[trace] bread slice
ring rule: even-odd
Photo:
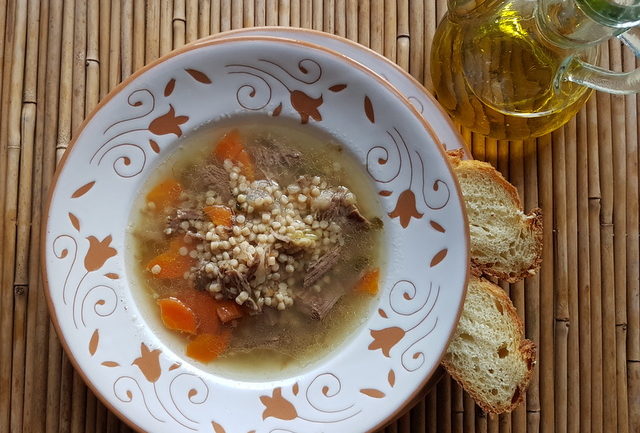
[[[471,160],[463,160],[461,151],[451,151],[449,155],[450,162],[458,179],[466,205],[469,222],[471,243],[470,250],[472,269],[473,273],[493,276],[511,283],[516,282],[527,276],[534,274],[540,266],[542,258],[542,211],[536,207],[530,214],[524,214],[521,202],[517,190],[496,170],[488,163]]]
[[[443,359],[442,363],[450,374],[474,399],[483,410],[489,413],[501,413],[513,410],[523,399],[532,374],[535,362],[535,343],[523,338],[523,325],[510,299],[501,288],[486,280],[475,277],[471,277],[460,321]]]

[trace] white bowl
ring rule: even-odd
[[[137,430],[160,432],[315,432],[372,431],[392,418],[420,389],[436,369],[460,314],[468,273],[468,228],[459,189],[446,161],[438,135],[401,94],[380,77],[349,58],[313,44],[275,38],[251,36],[208,41],[184,47],[137,72],[106,97],[85,122],[60,165],[52,189],[45,232],[44,271],[51,314],[66,351],[80,373],[104,403]],[[160,161],[176,150],[182,136],[206,123],[248,114],[294,119],[334,135],[362,165],[379,196],[384,223],[383,239],[387,263],[381,277],[381,292],[371,316],[337,350],[291,376],[281,380],[243,381],[205,372],[198,363],[173,350],[153,332],[132,291],[138,290],[126,265],[126,226],[139,190]]]
[[[319,45],[344,55],[370,69],[396,88],[416,109],[428,122],[446,150],[454,150],[462,148],[466,158],[470,158],[470,153],[453,122],[433,96],[415,79],[395,63],[374,51],[352,41],[329,33],[309,29],[290,27],[270,26],[268,27],[250,27],[223,32],[193,42],[193,44],[205,43],[211,39],[244,36],[269,36],[307,42]]]

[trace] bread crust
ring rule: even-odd
[[[510,402],[505,402],[501,405],[494,405],[484,400],[481,395],[474,390],[472,384],[465,380],[464,376],[464,372],[456,370],[451,364],[445,356],[442,363],[447,371],[471,396],[475,401],[485,412],[493,414],[498,414],[512,411],[523,401],[530,381],[532,376],[536,360],[536,346],[532,341],[524,338],[524,325],[517,312],[511,300],[500,287],[483,278],[471,277],[470,284],[475,284],[499,301],[509,318],[516,326],[520,340],[519,349],[521,357],[525,362],[527,366],[527,373],[521,382],[516,385],[516,388]]]
[[[497,278],[510,283],[514,283],[520,281],[526,277],[534,275],[540,267],[542,262],[543,240],[543,214],[541,208],[533,208],[530,213],[526,214],[523,223],[526,224],[526,229],[532,233],[535,247],[535,257],[529,267],[517,273],[512,272],[508,273],[495,269],[496,263],[481,263],[471,256],[471,268],[472,274],[476,275],[480,274]],[[511,198],[516,208],[524,214],[522,203],[517,190],[514,186],[505,179],[503,175],[490,164],[485,162],[474,160],[462,160],[463,152],[460,149],[447,152],[451,164],[454,170],[464,165],[466,169],[482,172],[496,181]]]

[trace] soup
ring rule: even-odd
[[[225,371],[279,372],[294,366],[301,367],[319,358],[342,342],[364,319],[379,289],[381,224],[375,196],[362,170],[338,143],[293,125],[271,124],[236,125],[232,128],[205,128],[184,139],[181,149],[160,166],[141,192],[131,232],[133,265],[147,309],[170,335],[171,344],[193,359]]]

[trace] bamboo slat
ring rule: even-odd
[[[616,347],[615,324],[615,291],[613,237],[614,232],[613,221],[614,195],[613,181],[614,177],[612,159],[611,96],[606,94],[597,93],[598,117],[598,142],[600,173],[600,183],[602,195],[600,215],[601,248],[600,252],[602,272],[602,318],[603,366],[603,396],[612,396],[603,399],[603,427],[605,432],[616,430],[617,418],[617,398],[613,398],[616,394]],[[602,63],[608,65],[610,60],[607,50],[603,50]]]
[[[577,124],[576,166],[577,208],[577,241],[578,263],[577,287],[578,301],[579,352],[580,406],[580,428],[584,431],[591,431],[591,371],[592,367],[591,360],[591,323],[589,245],[588,237],[589,233],[589,215],[588,164],[587,145],[588,141],[587,126],[587,110],[583,109],[578,113]]]
[[[424,67],[423,63],[424,47],[424,6],[425,2],[421,0],[409,0],[409,31],[411,42],[410,65],[409,70],[412,76],[422,83],[424,79]]]
[[[66,149],[78,124],[108,91],[141,66],[183,44],[219,31],[255,25],[289,25],[328,31],[365,44],[401,66],[429,87],[430,43],[438,23],[446,10],[445,0],[52,0],[0,0],[0,115],[0,212],[3,216],[0,233],[0,432],[131,432],[85,386],[66,357],[49,322],[39,270],[39,228],[54,167]],[[597,93],[568,125],[551,135],[523,142],[499,142],[462,130],[475,158],[494,163],[519,190],[526,210],[539,206],[544,210],[544,261],[540,274],[519,284],[503,285],[524,320],[526,336],[538,343],[538,361],[525,404],[509,416],[487,417],[448,376],[409,411],[383,430],[388,433],[429,432],[513,433],[562,432],[640,432],[640,255],[638,194],[639,96],[615,97]],[[639,65],[632,53],[613,41],[603,46],[602,64],[617,70],[631,70]]]
[[[600,232],[600,210],[601,206],[600,175],[598,161],[598,151],[597,104],[594,96],[587,102],[587,140],[588,166],[589,174],[588,178],[589,206],[589,239],[590,261],[590,285],[591,293],[590,297],[591,317],[591,358],[592,370],[591,418],[592,432],[603,432],[603,377],[602,324],[601,308],[602,304],[601,295]]]
[[[4,242],[2,246],[2,291],[0,299],[4,314],[0,318],[0,383],[3,389],[12,391],[0,393],[0,424],[10,428],[21,427],[21,413],[16,417],[11,417],[13,387],[21,385],[20,371],[16,377],[12,376],[12,359],[15,348],[16,354],[20,354],[24,348],[24,339],[15,342],[17,347],[14,347],[14,297],[16,287],[14,285],[14,268],[16,260],[16,224],[18,208],[19,190],[16,180],[19,175],[21,144],[21,121],[25,60],[27,7],[26,1],[16,4],[15,15],[9,23],[13,28],[12,60],[9,77],[10,85],[5,97],[8,97],[7,112],[7,122],[8,134],[6,144],[6,179],[11,179],[11,182],[5,182],[5,202],[3,218],[4,230]],[[17,314],[22,315],[22,308],[19,301]]]
[[[628,409],[629,413],[629,432],[640,431],[640,406],[633,403],[640,400],[640,324],[640,279],[639,242],[634,242],[635,239],[640,239],[639,230],[640,225],[638,200],[639,196],[638,161],[639,128],[638,121],[638,98],[633,96],[627,96],[625,103],[626,164],[627,234],[626,256],[627,284],[627,321],[628,325],[627,344]],[[628,71],[636,67],[635,57],[630,51],[623,51],[623,57],[624,69]],[[635,123],[630,119],[636,119]]]
[[[542,432],[554,432],[554,335],[554,293],[555,289],[554,270],[554,248],[553,225],[554,218],[553,185],[553,174],[550,169],[553,165],[551,135],[546,135],[537,139],[538,167],[538,190],[540,206],[544,210],[543,217],[543,262],[540,272],[540,338],[538,344],[538,365],[545,368],[539,367],[541,412],[540,425]]]
[[[524,163],[523,153],[525,144],[521,141],[512,142],[510,146],[506,142],[504,147],[509,149],[509,157],[510,163],[509,170],[510,176],[509,180],[518,190],[525,204],[526,198]],[[524,324],[526,321],[526,309],[525,304],[524,281],[511,285],[510,294],[512,300]],[[511,421],[511,431],[514,433],[524,433],[526,430],[526,412],[527,408],[526,404],[516,409],[512,414]]]
[[[625,125],[625,97],[620,95],[611,97],[612,103],[611,107],[612,129],[613,190],[621,192],[614,195],[613,222],[614,262],[615,339],[616,345],[616,377],[617,417],[616,424],[620,433],[628,433],[628,427],[626,352],[627,322],[626,293],[627,289],[626,278],[626,167]],[[621,46],[615,41],[609,44],[610,66],[615,70],[622,70],[622,57]]]
[[[21,111],[20,128],[20,156],[18,186],[20,190],[17,203],[17,218],[15,267],[13,272],[14,302],[12,376],[11,399],[11,431],[21,431],[23,426],[26,348],[27,303],[30,292],[29,283],[30,272],[29,263],[31,214],[32,210],[32,196],[34,175],[33,171],[35,146],[35,127],[38,50],[38,31],[26,35]],[[35,2],[28,2],[26,21],[39,29],[39,4]],[[24,25],[24,22],[15,22],[19,25]]]
[[[46,343],[48,335],[47,329],[48,319],[45,300],[43,296],[40,269],[40,258],[39,254],[40,236],[37,230],[31,229],[30,246],[26,341],[30,343],[26,345],[25,379],[23,405],[23,432],[29,432],[45,431],[45,419],[42,415],[46,410],[46,394],[41,391],[46,388]],[[33,171],[33,207],[31,221],[40,221],[43,209],[41,205],[45,191],[43,179],[48,175],[45,170],[44,122],[36,122],[36,120],[45,118],[45,104],[43,103],[46,84],[47,49],[49,44],[49,3],[40,4],[39,29],[37,43],[37,82],[34,95],[30,98],[36,107],[34,120],[35,124]]]
[[[525,336],[535,342],[540,342],[540,279],[538,275],[525,280]],[[524,204],[526,212],[539,206],[537,183],[538,181],[537,172],[536,143],[534,139],[524,141],[525,188]],[[539,383],[539,364],[536,364],[527,394],[526,404],[527,416],[527,424],[526,431],[529,433],[535,433],[539,432],[540,412]]]
[[[10,80],[2,78],[9,77],[12,62],[7,59],[11,59],[12,51],[13,29],[11,22],[13,19],[13,4],[7,5],[7,0],[2,1],[0,15],[0,22],[4,26],[2,30],[2,41],[0,41],[0,55],[1,59],[0,68],[0,141],[5,144],[8,131],[6,127],[8,120],[8,92]],[[7,160],[7,151],[4,148],[0,154],[0,176],[6,180]],[[4,218],[6,192],[4,187],[0,187],[0,213]],[[0,242],[4,243],[4,224],[0,224]],[[0,405],[0,420],[6,419],[6,409],[2,409]],[[0,279],[3,271],[3,261],[0,257]],[[0,383],[4,383],[10,378],[4,378],[0,377]],[[0,308],[2,308],[3,302],[3,298],[0,294]],[[0,371],[2,371],[2,359],[0,356]]]

